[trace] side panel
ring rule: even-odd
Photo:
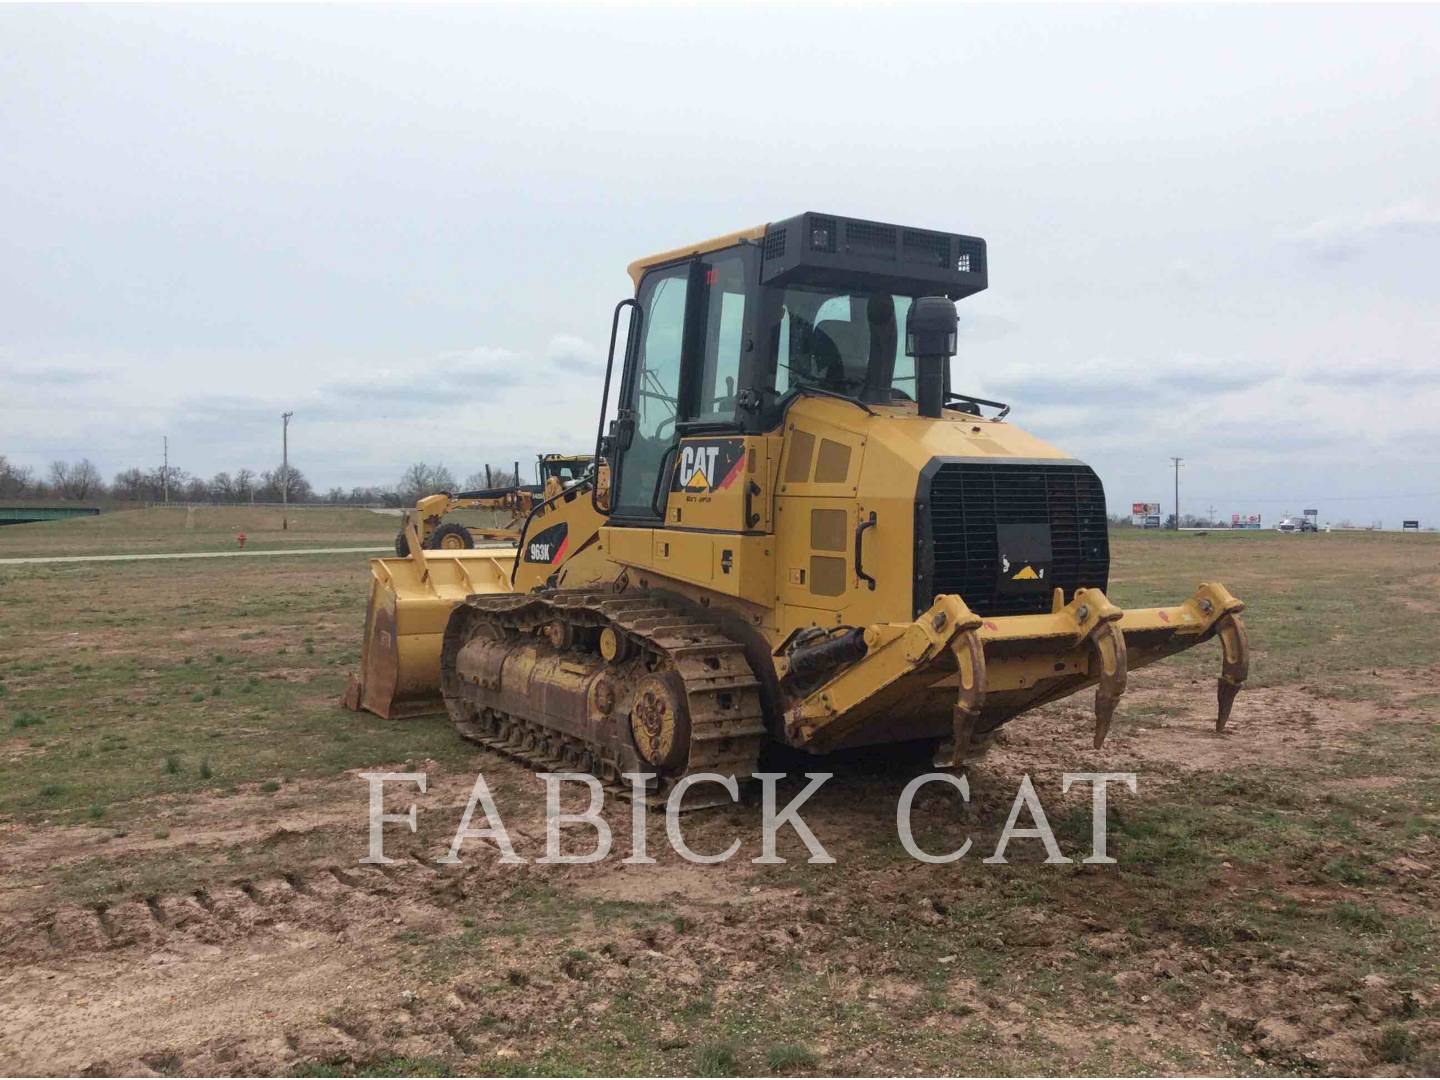
[[[774,577],[773,541],[771,537],[615,527],[601,529],[600,553],[607,561],[701,587],[722,595],[735,597],[763,607],[769,607]]]
[[[593,508],[588,486],[582,485],[566,491],[558,497],[541,503],[527,520],[518,551],[514,580],[514,591],[526,592],[543,585],[554,575],[563,575],[565,585],[576,588],[593,581],[612,579],[617,570],[594,557],[603,518]]]
[[[737,533],[763,533],[771,530],[770,500],[772,489],[769,455],[771,439],[759,436],[688,437],[679,443],[670,469],[665,521],[668,529]]]
[[[851,426],[858,414],[852,405],[830,409],[829,403],[806,402],[804,407],[792,409],[784,427],[784,451],[778,462],[775,535],[777,548],[775,591],[778,600],[777,633],[782,640],[795,630],[811,626],[865,625],[906,615],[911,589],[914,475],[881,444],[869,445],[879,423],[860,431]],[[857,538],[862,550],[859,569],[875,582],[874,588],[857,570]]]

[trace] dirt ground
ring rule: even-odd
[[[607,801],[615,852],[596,865],[546,865],[543,786],[527,769],[459,742],[439,718],[394,724],[344,713],[333,704],[358,645],[365,567],[356,557],[316,556],[283,568],[52,570],[41,576],[0,575],[0,1030],[0,1073],[400,1075],[404,1074],[1213,1073],[1433,1075],[1440,1067],[1440,993],[1436,930],[1440,841],[1440,635],[1420,619],[1440,603],[1440,547],[1427,538],[1271,537],[1194,542],[1118,537],[1112,598],[1130,604],[1180,597],[1202,576],[1217,576],[1250,602],[1257,670],[1223,737],[1213,731],[1214,647],[1135,673],[1104,751],[1090,750],[1088,702],[1080,696],[1016,721],[976,771],[970,810],[931,786],[914,802],[914,837],[931,852],[974,842],[960,862],[930,866],[907,857],[895,835],[898,793],[927,761],[906,754],[779,763],[782,800],[800,792],[802,770],[833,772],[803,814],[835,863],[813,864],[793,831],[781,834],[782,865],[758,864],[760,808],[753,803],[685,817],[686,841],[704,853],[741,841],[738,857],[699,867],[670,852],[660,818],[648,821],[649,865],[629,865],[631,805]],[[387,866],[365,865],[367,786],[362,771],[425,771],[429,789],[393,784],[389,808],[417,807],[418,832],[386,825]],[[504,865],[489,842],[470,840],[458,865],[440,865],[480,769],[524,864]],[[1024,774],[1030,774],[1068,864],[1046,865],[1039,840],[1013,839],[1006,865],[987,864]],[[1092,865],[1089,787],[1061,795],[1061,772],[1136,772],[1138,791],[1110,790],[1109,865]],[[53,596],[83,586],[86,601],[56,612]],[[583,851],[594,833],[577,825],[566,838]],[[1391,602],[1390,587],[1427,611]]]

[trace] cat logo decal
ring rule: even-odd
[[[743,467],[746,456],[743,439],[727,438],[721,439],[682,443],[679,448],[676,465],[672,474],[671,491],[700,494],[727,489],[736,481]]]

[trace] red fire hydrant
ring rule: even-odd
[[[241,532],[237,538],[239,547],[242,551],[245,546],[247,538],[245,533]]]

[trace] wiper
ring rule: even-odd
[[[959,411],[972,412],[976,415],[980,415],[978,406],[985,406],[996,408],[1000,410],[996,416],[989,418],[990,422],[998,422],[1004,419],[1011,410],[1011,405],[973,396],[956,394],[952,391],[947,393],[950,399],[945,406]],[[977,406],[974,410],[964,409],[957,409],[957,403]]]
[[[839,392],[816,386],[800,383],[790,389],[784,396],[793,399],[802,396],[817,396],[830,398],[846,402],[855,406],[872,416],[879,415],[859,398]]]

